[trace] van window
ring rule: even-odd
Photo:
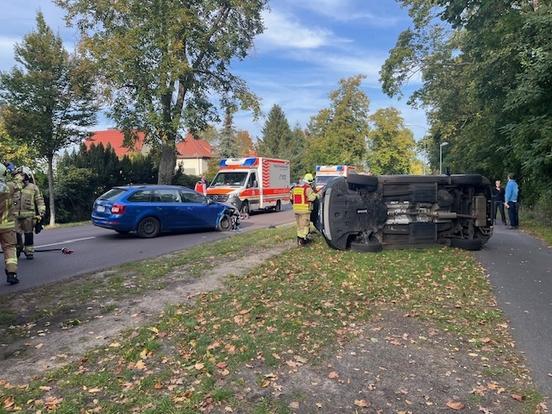
[[[258,184],[256,178],[256,173],[253,172],[250,176],[248,181],[247,188],[253,188],[258,187]]]

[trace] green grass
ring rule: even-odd
[[[319,240],[307,249],[293,250],[269,261],[248,274],[228,280],[226,289],[201,295],[195,304],[169,307],[158,323],[129,332],[120,347],[100,349],[89,353],[80,363],[51,373],[21,389],[0,389],[0,398],[15,398],[16,405],[31,410],[44,410],[46,396],[63,397],[57,412],[91,411],[101,406],[101,412],[130,412],[134,409],[154,413],[193,413],[213,405],[258,413],[289,412],[279,401],[259,400],[244,408],[245,401],[236,401],[235,391],[244,385],[240,374],[246,364],[263,364],[271,369],[283,364],[284,359],[299,357],[312,364],[320,363],[322,356],[334,347],[336,336],[368,322],[378,307],[391,307],[429,321],[454,334],[463,347],[481,348],[481,344],[492,340],[494,345],[477,351],[493,360],[493,373],[512,380],[519,377],[518,364],[502,314],[496,307],[485,273],[469,253],[449,248],[418,250],[388,251],[378,254],[360,254],[330,250]],[[196,251],[202,260],[216,254],[228,254],[253,242],[269,244],[270,240],[251,234],[218,245],[208,252]],[[147,262],[126,267],[149,275],[153,266],[169,273],[172,266],[187,265],[194,258],[177,255],[165,261]],[[542,397],[530,389],[519,391],[528,397],[523,403],[523,412],[531,412]],[[266,378],[258,377],[257,383],[262,385]]]
[[[543,240],[550,246],[552,246],[552,218],[544,219],[540,217],[530,210],[525,209],[521,211],[520,224],[523,229]]]

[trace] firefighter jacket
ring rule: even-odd
[[[293,211],[297,214],[307,214],[311,212],[312,208],[312,203],[317,199],[317,195],[309,184],[305,184],[303,185],[299,185],[294,187],[292,191],[292,195]]]
[[[39,189],[35,184],[29,182],[27,183],[22,183],[22,189],[16,193],[14,198],[15,214],[16,218],[27,218],[45,214],[45,205],[43,197]]]
[[[20,189],[20,185],[12,182],[6,182],[0,181],[0,231],[7,230],[11,230],[15,228],[14,211],[14,196]]]

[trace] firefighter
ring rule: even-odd
[[[297,229],[297,241],[298,245],[303,246],[309,242],[308,235],[310,231],[310,217],[314,201],[316,200],[318,196],[313,188],[314,178],[312,174],[308,173],[304,176],[303,183],[293,187],[291,194],[291,199],[293,206],[293,210],[295,214]]]
[[[13,198],[18,189],[17,185],[11,182],[7,182],[7,170],[4,164],[0,162],[0,242],[4,255],[5,271],[7,278],[7,283],[11,285],[19,283],[17,276],[17,263],[16,242],[15,223],[13,215]]]
[[[15,171],[15,179],[21,183],[22,189],[16,193],[14,201],[15,209],[18,257],[22,251],[28,260],[34,259],[34,235],[33,233],[35,222],[42,222],[46,210],[43,197],[38,187],[34,182],[34,178],[31,170],[27,167],[18,167]]]

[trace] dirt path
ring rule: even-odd
[[[117,303],[117,311],[105,316],[99,315],[91,321],[67,330],[54,331],[46,336],[40,335],[30,339],[23,339],[9,345],[8,349],[4,349],[4,354],[12,354],[13,356],[0,361],[1,378],[13,384],[24,383],[47,370],[58,368],[79,358],[87,351],[96,347],[107,346],[116,347],[118,337],[124,332],[144,325],[154,320],[165,310],[166,306],[191,301],[199,294],[222,288],[224,278],[233,275],[244,274],[271,258],[278,255],[291,248],[292,244],[285,244],[230,262],[224,263],[210,270],[208,274],[183,282],[172,284],[164,290],[157,290],[150,294]],[[177,276],[181,280],[184,269],[176,269],[166,277]]]

